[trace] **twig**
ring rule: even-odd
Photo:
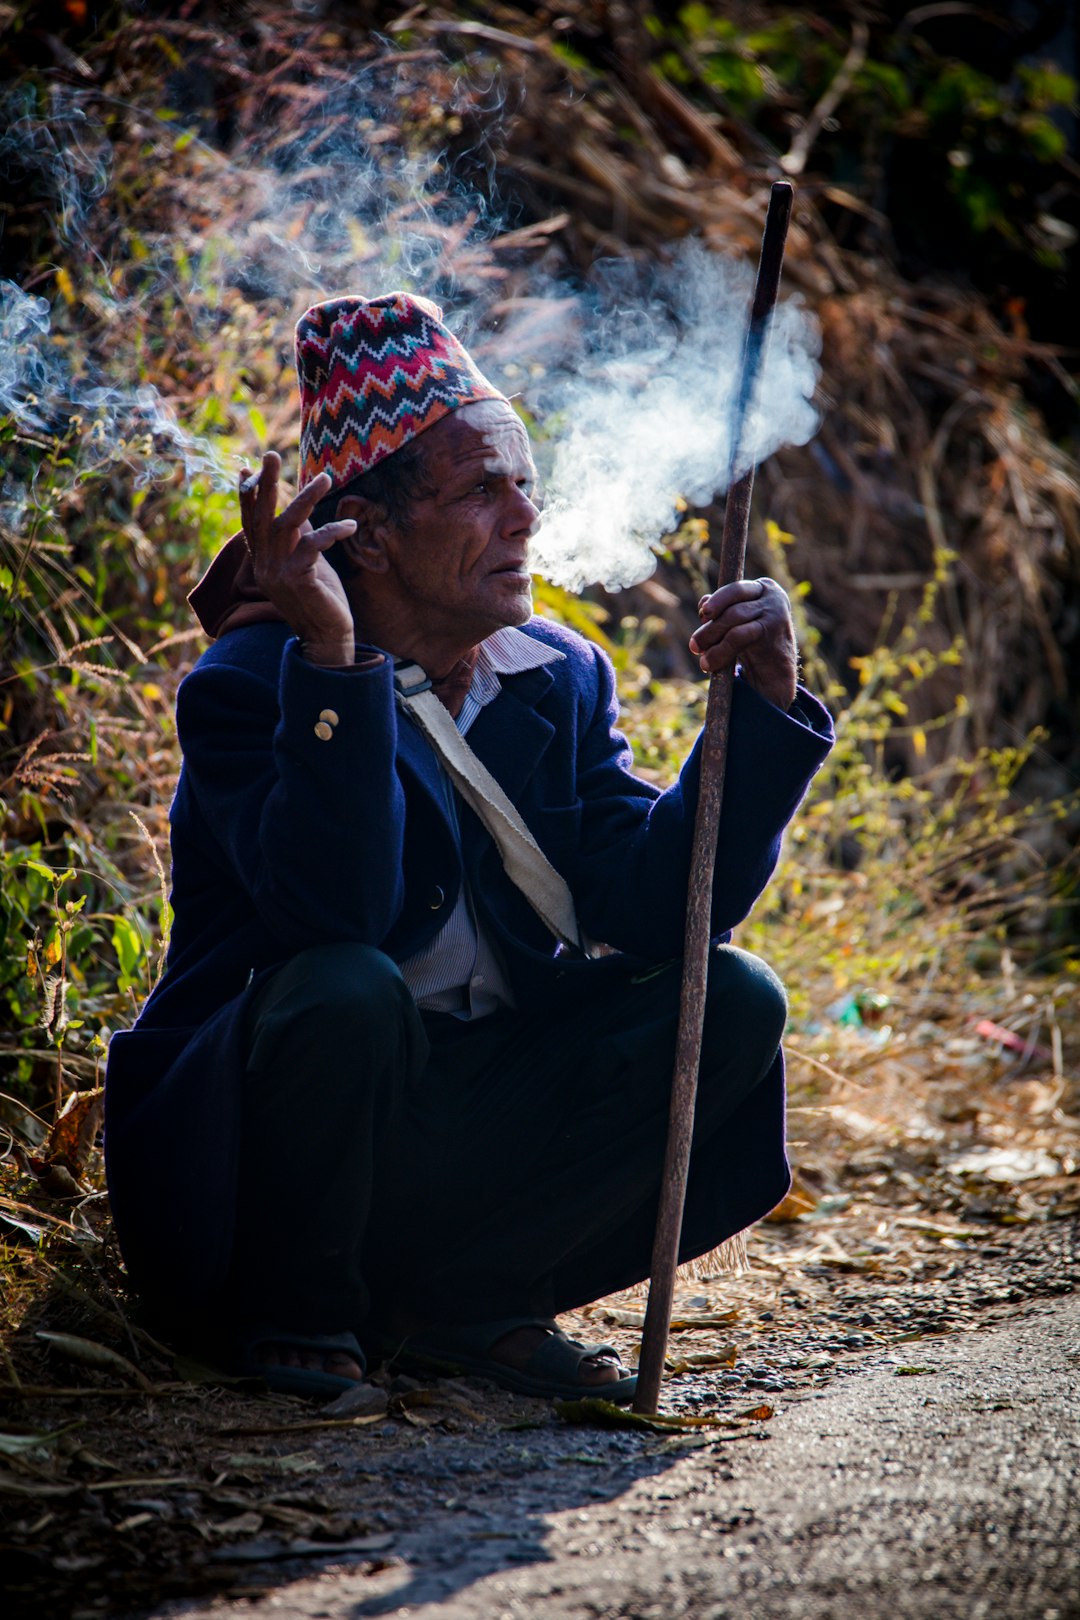
[[[743,161],[735,146],[712,127],[696,107],[659,73],[652,71],[646,81],[649,96],[663,113],[680,128],[684,136],[692,141],[712,165],[725,175],[737,173]]]
[[[429,34],[452,34],[478,39],[484,43],[531,54],[553,56],[560,66],[568,71],[566,62],[554,55],[548,42],[514,34],[478,22],[423,19],[409,25],[417,31]],[[390,24],[390,32],[395,31],[395,25]]]
[[[156,844],[146,824],[134,810],[129,809],[128,814],[135,823],[149,848],[158,879],[161,900],[160,925],[161,941],[152,983],[150,985],[150,994],[155,989],[161,978],[169,945],[171,933],[169,911],[168,882]]]
[[[0,1058],[5,1057],[24,1058],[38,1060],[54,1060],[57,1054],[55,1049],[40,1049],[0,1047]],[[78,1072],[95,1076],[99,1070],[99,1065],[97,1061],[64,1051],[63,1062]]]
[[[832,83],[798,131],[788,151],[780,160],[781,169],[792,178],[802,174],[810,151],[823,126],[833,113],[850,86],[852,80],[865,61],[869,32],[865,22],[858,18],[853,24],[852,41],[846,56]]]
[[[22,1385],[17,1386],[0,1384],[0,1399],[87,1399],[91,1398],[112,1399],[150,1399],[158,1396],[181,1394],[202,1394],[202,1386],[181,1382],[160,1384],[150,1384],[146,1389],[125,1387],[105,1388],[94,1386],[81,1387]]]
[[[36,1220],[41,1220],[62,1228],[72,1233],[76,1233],[77,1229],[71,1222],[59,1216],[55,1216],[32,1205],[4,1195],[0,1195],[0,1207],[4,1207],[30,1215]]]
[[[30,1118],[47,1130],[49,1129],[47,1122],[38,1114],[18,1098],[0,1091],[0,1101],[9,1103],[20,1109]]]
[[[786,1048],[789,1059],[798,1058],[824,1073],[835,1082],[852,1087],[858,1090],[867,1090],[872,1089],[862,1085],[857,1081],[844,1075],[820,1059],[800,1049],[789,1042]]]
[[[387,1412],[336,1419],[314,1419],[279,1425],[239,1426],[222,1429],[216,1432],[223,1437],[238,1437],[271,1436],[323,1430],[366,1427],[386,1420]]]
[[[565,212],[561,212],[548,218],[507,233],[493,239],[490,245],[493,251],[520,248],[534,245],[537,239],[543,240],[563,230],[571,221],[571,216]]]

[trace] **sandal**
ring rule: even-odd
[[[259,1328],[246,1334],[240,1350],[240,1370],[244,1375],[259,1378],[274,1392],[329,1400],[357,1388],[358,1381],[320,1368],[271,1364],[260,1359],[259,1352],[272,1345],[326,1353],[344,1352],[358,1363],[362,1375],[366,1373],[366,1361],[354,1333],[304,1335],[271,1328]]]
[[[387,1358],[414,1366],[416,1370],[483,1377],[513,1391],[542,1398],[575,1399],[588,1395],[618,1404],[630,1404],[636,1392],[637,1378],[626,1372],[617,1380],[600,1384],[583,1383],[578,1375],[584,1361],[606,1353],[618,1360],[618,1352],[610,1345],[585,1345],[566,1336],[552,1319],[512,1318],[420,1332],[399,1339]],[[521,1368],[492,1358],[491,1347],[507,1334],[524,1327],[542,1328],[547,1333]]]

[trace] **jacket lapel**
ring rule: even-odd
[[[445,816],[445,794],[439,767],[431,747],[414,722],[399,711],[397,717],[398,733],[397,756],[399,766],[404,766],[407,772],[415,777],[424,790],[439,804]]]
[[[517,801],[555,735],[555,726],[538,712],[538,707],[554,682],[546,666],[500,677],[502,689],[498,697],[483,708],[469,730],[467,741],[513,802]]]

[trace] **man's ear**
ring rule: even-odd
[[[353,519],[357,524],[353,533],[337,543],[352,566],[376,573],[386,573],[390,567],[387,549],[391,528],[386,508],[362,496],[347,495],[338,504],[336,515],[337,519]]]

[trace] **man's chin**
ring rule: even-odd
[[[531,576],[523,579],[516,575],[512,586],[509,576],[503,575],[497,589],[486,589],[481,596],[475,597],[467,604],[461,604],[453,624],[455,631],[469,634],[472,645],[477,645],[488,636],[501,629],[519,627],[529,622],[533,615],[532,586]]]
[[[519,627],[527,623],[533,615],[532,582],[531,577],[526,577],[515,591],[507,590],[504,597],[495,610],[499,613],[499,623],[496,628]]]

